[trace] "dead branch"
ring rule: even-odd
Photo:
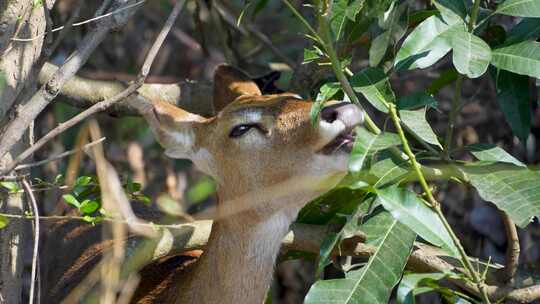
[[[35,218],[34,221],[34,242],[32,258],[31,277],[30,279],[31,281],[29,296],[29,303],[32,304],[34,303],[36,278],[36,275],[40,276],[39,275],[37,268],[39,258],[38,254],[39,250],[40,228],[39,211],[36,200],[30,185],[26,179],[22,179],[22,185],[29,199],[30,205]]]
[[[111,107],[108,112],[114,115],[122,116],[127,115],[139,115],[137,111],[132,105],[139,96],[147,100],[154,101],[158,100],[170,103],[191,112],[204,116],[210,116],[214,114],[212,84],[205,82],[187,81],[175,84],[170,84],[144,83],[137,91],[138,94],[133,94],[125,98]],[[119,81],[109,81],[95,80],[77,76],[73,76],[64,86],[60,94],[63,101],[68,103],[73,106],[84,109],[90,107],[99,102],[112,97],[123,91],[128,86],[124,83]],[[44,83],[55,73],[58,67],[50,63],[46,63],[40,72],[39,77],[39,82]]]
[[[65,62],[39,90],[34,94],[30,100],[16,109],[14,117],[7,125],[3,132],[0,142],[0,157],[4,156],[23,135],[31,123],[58,94],[64,85],[80,68],[87,60],[96,47],[101,43],[111,29],[119,27],[127,22],[137,9],[135,8],[102,19],[97,22],[95,27],[86,35],[77,48]],[[115,0],[111,8],[112,9],[122,8],[128,5],[133,1],[127,0]]]
[[[519,240],[517,229],[514,223],[509,216],[505,212],[501,210],[500,213],[502,218],[506,233],[507,241],[507,247],[506,252],[505,267],[500,271],[501,282],[506,283],[511,282],[517,270],[519,262],[520,249],[520,245]]]

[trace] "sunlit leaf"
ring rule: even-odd
[[[2,229],[6,227],[9,223],[9,219],[6,217],[2,215],[0,215],[0,229]]]
[[[474,144],[466,147],[477,159],[482,161],[511,163],[517,166],[526,167],[525,165],[503,149],[497,146],[488,144]]]
[[[378,68],[367,68],[354,75],[350,81],[353,88],[356,92],[362,93],[365,98],[378,110],[384,112],[388,111],[386,104],[395,102],[395,95],[391,88],[388,78],[384,72],[384,71]]]
[[[62,196],[62,197],[68,204],[73,206],[77,208],[81,207],[80,206],[80,202],[72,195],[70,194],[66,194]]]
[[[407,189],[394,186],[381,189],[376,189],[378,199],[385,209],[391,212],[396,219],[408,227],[425,240],[435,245],[440,247],[448,254],[455,257],[459,257],[459,253],[446,229],[441,221],[433,211],[413,192]]]
[[[86,199],[88,200],[85,200],[80,204],[79,209],[82,212],[86,214],[88,214],[92,213],[96,211],[100,208],[100,204],[96,201]]]
[[[21,189],[18,183],[9,181],[2,181],[4,182],[0,182],[0,186],[8,190],[9,193],[16,193],[20,191]]]
[[[337,94],[341,89],[340,83],[336,82],[326,83],[320,87],[319,92],[313,105],[310,111],[310,117],[312,125],[315,125],[318,120],[319,114],[323,107],[325,102],[329,100]]]
[[[540,17],[540,0],[506,0],[498,5],[495,13],[514,16],[523,17]]]
[[[407,2],[398,5],[394,1],[389,9],[379,17],[379,27],[383,30],[372,42],[369,51],[369,60],[370,66],[374,67],[378,65],[386,53],[389,45],[397,42],[405,34],[407,26],[407,14],[405,14],[407,7]]]
[[[540,216],[540,173],[538,172],[507,164],[500,164],[495,167],[482,164],[473,164],[462,168],[470,182],[477,190],[480,195],[484,200],[492,202],[500,209],[506,212],[517,225],[523,228],[528,225],[532,218]]]
[[[466,75],[470,78],[476,78],[482,76],[486,71],[491,60],[491,50],[488,44],[478,37],[466,31],[451,31],[449,33],[453,54],[453,64],[460,73]]]
[[[443,18],[447,23],[454,23],[460,20],[465,21],[467,14],[467,8],[466,3],[462,0],[435,0],[433,2],[436,8],[440,11]]]
[[[440,16],[433,16],[428,18],[418,25],[408,36],[403,43],[396,56],[394,64],[397,70],[421,68],[425,68],[430,66],[436,62],[450,51],[451,46],[445,37],[446,32],[460,28],[465,29],[465,24],[461,21],[457,20],[452,24],[448,24],[442,20]]]
[[[367,157],[375,152],[386,149],[390,147],[400,145],[401,142],[397,134],[386,132],[378,134],[374,134],[368,131],[364,128],[357,128],[356,130],[357,134],[349,160],[349,171],[353,172],[359,172],[363,167]]]
[[[399,281],[405,265],[411,251],[416,235],[408,228],[394,219],[386,212],[378,212],[361,225],[361,229],[368,237],[367,244],[377,247],[375,252],[362,269],[349,271],[344,279],[321,280],[316,282],[309,291],[304,303],[309,304],[353,304],[370,304],[387,303],[393,288]]]
[[[426,119],[426,108],[415,110],[402,110],[398,112],[402,121],[408,128],[423,140],[428,143],[435,145],[442,149],[437,137],[430,125]]]
[[[497,68],[510,71],[519,74],[540,78],[540,43],[533,41],[524,41],[522,42],[493,49],[492,54],[492,59],[491,63]]]

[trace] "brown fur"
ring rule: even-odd
[[[262,303],[271,280],[274,262],[282,239],[300,208],[307,202],[331,188],[345,174],[344,155],[322,155],[317,152],[340,132],[333,127],[313,126],[310,121],[311,102],[304,101],[292,94],[262,95],[256,85],[242,72],[227,66],[222,66],[217,69],[215,77],[214,103],[219,112],[215,117],[205,118],[164,103],[138,105],[138,109],[145,117],[159,142],[165,147],[167,156],[191,159],[199,169],[214,177],[218,184],[218,196],[217,215],[205,252],[191,252],[177,256],[164,258],[141,270],[141,283],[132,301],[139,303]],[[91,253],[81,253],[74,269],[81,269],[104,248],[90,248]],[[240,137],[232,139],[229,135],[232,129],[241,124],[257,125]],[[304,179],[315,182],[319,187],[295,189],[295,185],[302,185]],[[263,192],[288,181],[291,185],[279,190],[272,190],[270,197]],[[324,137],[323,131],[331,134]]]

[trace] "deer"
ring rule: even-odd
[[[363,111],[349,102],[331,102],[323,108],[316,122],[312,123],[310,116],[313,103],[293,93],[263,94],[257,85],[245,72],[228,65],[219,65],[214,74],[214,107],[217,114],[211,117],[204,117],[164,102],[141,103],[136,107],[148,123],[155,137],[164,149],[167,157],[190,159],[199,170],[215,179],[217,186],[216,215],[208,242],[203,252],[189,252],[146,267],[141,272],[141,283],[131,300],[135,303],[263,303],[272,279],[273,268],[283,239],[302,206],[333,188],[347,173],[348,158],[354,141],[354,129],[363,123]],[[283,181],[290,181],[288,188],[273,193]],[[302,185],[307,183],[315,186],[295,188],[295,184]]]

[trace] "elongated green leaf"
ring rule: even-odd
[[[397,160],[391,157],[390,157],[377,162],[370,167],[369,173],[377,178],[377,179],[374,185],[376,187],[383,187],[390,183],[396,182],[411,171],[408,165],[408,161],[402,160]]]
[[[437,246],[439,246],[446,252],[452,256],[459,257],[459,253],[443,224],[432,210],[413,192],[407,189],[394,186],[381,189],[377,189],[378,200],[383,205],[386,210],[390,211],[395,218],[415,232],[425,240]]]
[[[407,2],[397,5],[397,2],[393,2],[388,10],[379,17],[379,27],[384,31],[372,41],[369,51],[369,60],[370,66],[375,67],[380,63],[387,51],[389,45],[397,42],[405,34],[407,26],[407,20],[405,12],[407,7]]]
[[[540,17],[540,0],[507,0],[497,6],[495,13],[514,16],[525,17]]]
[[[422,283],[426,281],[437,281],[442,279],[447,275],[443,273],[411,273],[404,275],[400,283],[397,291],[397,295],[396,299],[398,304],[410,304],[415,303],[414,296],[419,293],[415,291],[421,288]],[[422,289],[419,291],[430,291],[434,288],[428,288],[426,289]]]
[[[453,23],[458,21],[459,19],[463,21],[466,19],[467,13],[467,8],[465,2],[462,0],[435,0],[433,2],[438,10],[440,11],[443,18],[447,23]]]
[[[430,66],[436,62],[450,51],[451,45],[444,36],[447,31],[459,28],[465,28],[465,24],[461,21],[456,20],[454,24],[448,24],[442,20],[440,16],[433,16],[426,19],[414,29],[404,41],[396,56],[394,64],[397,70],[421,68],[425,68]]]
[[[20,191],[21,189],[18,183],[9,181],[2,181],[4,182],[0,182],[0,187],[7,189],[9,193],[16,193]]]
[[[521,22],[514,26],[509,32],[506,39],[505,44],[513,44],[524,41],[529,40],[537,40],[540,36],[540,18],[524,18]]]
[[[0,215],[0,229],[2,229],[6,227],[9,223],[9,219],[6,217],[2,215]]]
[[[434,108],[438,107],[438,102],[430,95],[424,92],[416,92],[409,95],[403,96],[398,98],[397,105],[398,110],[412,110],[424,107],[426,106]]]
[[[388,78],[384,72],[384,71],[378,68],[367,68],[356,74],[350,80],[352,86],[355,91],[362,93],[365,98],[378,110],[384,112],[388,111],[386,104],[395,102],[395,95],[391,88]]]
[[[528,225],[532,218],[540,216],[540,173],[512,165],[501,164],[495,167],[484,165],[472,165],[463,167],[462,169],[468,178],[471,184],[475,187],[482,198],[493,203],[500,209],[506,212],[518,226],[523,228]]]
[[[366,158],[376,152],[394,146],[400,145],[401,142],[397,134],[386,132],[377,135],[368,131],[364,128],[356,128],[357,135],[355,141],[349,160],[349,170],[352,172],[359,172],[363,168]]]
[[[316,123],[320,112],[323,107],[325,102],[329,100],[341,90],[340,84],[336,82],[331,83],[326,83],[320,87],[319,92],[313,105],[311,108],[310,115],[311,121],[314,126]]]
[[[529,83],[529,77],[512,73],[504,70],[500,70],[491,74],[495,81],[496,91],[496,99],[504,115],[514,134],[524,143],[525,143],[530,132],[532,116],[531,109],[532,96],[530,96]]]
[[[411,250],[416,236],[411,230],[394,219],[386,212],[380,212],[367,220],[360,229],[368,235],[368,243],[377,247],[373,255],[365,266],[359,270],[354,270],[347,273],[344,279],[323,280],[314,283],[305,299],[305,304],[346,304],[370,304],[387,303],[392,290],[399,280]]]
[[[510,71],[519,74],[540,78],[540,43],[533,41],[526,41],[494,49],[492,50],[492,59],[491,63],[497,68]]]
[[[488,44],[478,37],[466,31],[453,31],[449,32],[453,53],[453,64],[460,73],[466,75],[470,78],[476,78],[482,76],[486,71],[491,60],[491,50]]]
[[[351,21],[355,21],[358,14],[362,9],[364,5],[365,0],[353,0],[351,4],[349,6],[346,11],[346,15]]]
[[[406,126],[413,132],[426,142],[437,146],[442,149],[442,147],[438,140],[436,135],[429,124],[426,119],[426,107],[418,110],[403,110],[399,111],[401,119]]]
[[[337,0],[333,1],[332,10],[332,16],[330,21],[330,25],[336,41],[340,39],[343,33],[343,30],[348,19],[347,20],[346,12],[348,8],[348,0]]]
[[[467,149],[478,159],[482,161],[511,163],[517,166],[526,167],[525,165],[503,149],[499,147],[494,145],[484,144],[475,144],[467,146]]]

